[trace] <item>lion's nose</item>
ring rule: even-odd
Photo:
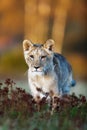
[[[35,66],[34,67],[36,70],[41,67],[39,66]]]

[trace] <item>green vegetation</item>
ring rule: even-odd
[[[57,98],[57,97],[50,101],[49,106],[46,100],[46,98],[44,98],[38,103],[35,102],[32,96],[22,89],[17,87],[17,85],[10,79],[5,79],[7,80],[3,83],[0,83],[0,130],[59,130],[87,130],[87,101],[85,97],[85,96],[80,95],[78,98],[75,94],[70,95],[66,95],[61,98]],[[55,107],[53,111],[52,110],[54,106],[55,104]]]
[[[22,46],[19,46],[18,44],[18,46],[14,48],[8,52],[7,52],[3,55],[0,57],[0,74],[3,75],[7,76],[10,75],[17,75],[17,77],[20,77],[20,75],[23,75],[28,68],[26,64],[25,63],[24,57],[23,54]]]

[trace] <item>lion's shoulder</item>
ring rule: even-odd
[[[68,61],[66,59],[63,55],[58,53],[54,53],[53,62],[53,63],[55,67],[55,69],[54,69],[57,74],[58,76],[58,74],[62,75],[66,75],[66,77],[68,73],[69,75],[72,71],[72,68]]]

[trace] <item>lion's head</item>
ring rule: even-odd
[[[40,73],[44,73],[44,74],[50,71],[51,68],[52,70],[53,64],[53,53],[54,55],[53,51],[54,41],[52,39],[48,39],[50,40],[47,40],[45,44],[33,44],[32,42],[28,40],[24,40],[23,43],[23,47],[25,60],[28,66],[30,71],[33,72]]]

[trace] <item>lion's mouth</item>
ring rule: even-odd
[[[33,67],[32,72],[36,72],[37,73],[42,72],[42,69],[40,68],[34,68]]]
[[[33,69],[32,72],[42,72],[42,70],[40,69]]]
[[[38,73],[43,71],[38,70],[34,70],[31,72],[35,72]]]

